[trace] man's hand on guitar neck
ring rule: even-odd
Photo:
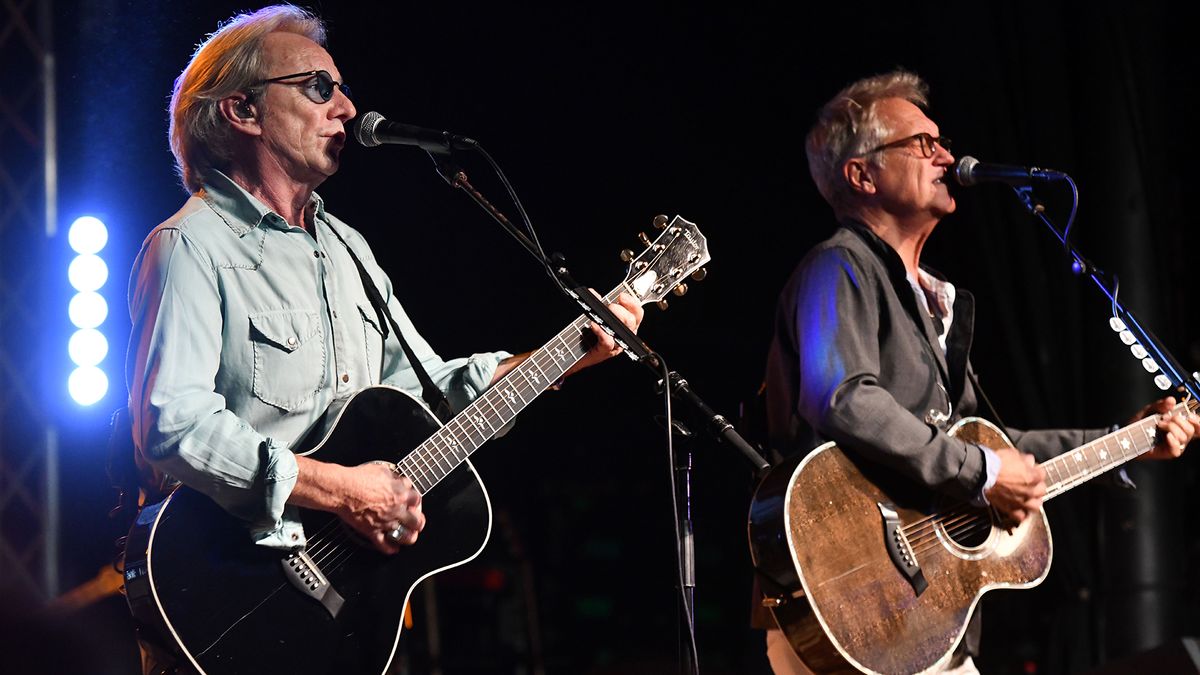
[[[421,497],[409,479],[394,472],[392,463],[373,462],[351,467],[317,461],[303,456],[297,456],[299,475],[288,502],[297,506],[322,510],[334,513],[380,551],[389,554],[398,552],[402,546],[414,544],[425,524],[425,518],[421,509]],[[392,533],[398,531],[399,537],[393,538]]]
[[[985,492],[988,502],[1009,525],[1018,525],[1041,508],[1042,500],[1046,493],[1045,473],[1032,456],[1011,447],[994,451],[1002,463],[995,484]]]
[[[1157,434],[1155,446],[1141,459],[1173,459],[1182,455],[1186,447],[1200,432],[1200,417],[1191,412],[1173,410],[1177,404],[1175,397],[1165,397],[1146,406],[1132,419],[1130,424],[1153,414],[1161,415],[1156,426]]]
[[[590,322],[588,328],[592,334],[593,341],[587,353],[564,374],[564,378],[593,365],[597,364],[621,353],[622,349],[617,345],[613,337],[597,324]],[[617,301],[608,305],[609,310],[627,327],[636,334],[644,315],[644,308],[629,293],[621,292]],[[531,353],[523,353],[508,358],[500,362],[489,385],[494,384],[527,358]],[[600,297],[593,289],[592,293]]]

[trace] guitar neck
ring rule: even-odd
[[[1045,472],[1047,485],[1046,500],[1059,495],[1068,490],[1146,453],[1155,445],[1157,432],[1156,427],[1161,416],[1156,414],[1145,418],[1041,464]],[[1176,406],[1172,413],[1185,413],[1195,411],[1197,407],[1197,400],[1188,400]]]
[[[588,352],[589,344],[586,335],[589,317],[581,315],[487,390],[428,439],[406,456],[398,465],[400,472],[411,479],[419,492],[426,493],[509,423],[533,400],[557,381]],[[606,302],[612,303],[624,288],[619,286],[604,297]]]

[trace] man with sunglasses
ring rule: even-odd
[[[419,335],[393,293],[393,287],[362,236],[330,213],[314,189],[337,171],[349,121],[357,114],[340,72],[325,48],[325,27],[316,16],[290,5],[279,5],[232,18],[201,44],[176,82],[170,105],[170,142],[184,186],[191,196],[180,211],[149,233],[132,271],[129,303],[133,326],[126,368],[136,457],[153,500],[178,480],[207,495],[246,524],[249,537],[266,548],[300,549],[307,539],[296,507],[331,511],[381,553],[393,554],[416,541],[425,524],[420,497],[409,478],[397,475],[387,463],[341,466],[294,454],[291,450],[333,402],[369,385],[388,384],[422,395],[420,377],[397,340],[383,325],[384,304],[434,386],[459,410],[524,358],[500,351],[443,361]],[[190,672],[156,645],[143,644],[145,672]],[[573,371],[617,354],[612,338],[595,326],[596,344]],[[625,295],[611,310],[632,329],[639,325],[643,310]]]
[[[810,171],[822,196],[832,206],[840,225],[835,234],[805,255],[781,295],[766,371],[766,416],[771,449],[784,454],[805,453],[830,439],[846,452],[901,476],[917,488],[980,504],[989,504],[1008,522],[1018,524],[1038,510],[1046,493],[1045,476],[1037,463],[1099,437],[1109,430],[1007,430],[1017,448],[988,448],[953,438],[945,432],[950,423],[976,412],[977,403],[968,356],[972,336],[973,298],[921,264],[921,249],[941,219],[956,210],[947,183],[954,161],[949,141],[925,112],[927,86],[913,73],[898,71],[861,80],[846,87],[822,108],[806,142]],[[1166,416],[1159,422],[1159,442],[1150,456],[1178,457],[1200,427],[1197,416]],[[756,615],[755,625],[768,629],[768,657],[776,673],[809,673],[766,611]],[[977,673],[971,657],[979,646],[978,612],[957,651],[940,670],[957,673]],[[1176,401],[1167,397],[1147,407],[1140,415],[1170,412]]]

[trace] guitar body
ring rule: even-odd
[[[160,505],[145,509],[130,534],[126,566],[127,597],[136,618],[156,632],[159,642],[175,647],[205,675],[235,675],[263,673],[381,675],[391,662],[401,633],[404,607],[417,582],[441,570],[462,564],[480,553],[491,531],[491,509],[486,492],[470,462],[462,462],[422,502],[423,511],[434,526],[422,532],[419,542],[390,557],[358,542],[333,514],[304,510],[301,515],[309,542],[305,550],[343,602],[334,611],[304,592],[285,575],[288,553],[253,544],[244,523],[232,517],[206,496],[184,486],[177,489]],[[420,403],[399,389],[374,387],[356,393],[342,410],[332,430],[307,456],[351,466],[378,459],[397,460],[436,431],[439,425]]]
[[[1045,514],[1040,511],[1009,532],[994,524],[989,511],[947,501],[931,502],[930,497],[827,443],[806,456],[778,465],[761,483],[752,502],[749,524],[751,552],[766,597],[778,603],[771,611],[797,654],[814,672],[918,673],[946,663],[962,638],[974,608],[983,592],[996,588],[1029,588],[1041,582],[1049,571],[1053,547]],[[984,420],[968,417],[954,426],[950,435],[995,448],[1012,446],[1000,430]],[[936,511],[949,515],[935,522],[926,519]],[[907,565],[904,553],[911,553],[917,565]]]

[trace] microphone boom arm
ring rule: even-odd
[[[1133,333],[1161,371],[1162,381],[1156,376],[1155,383],[1161,389],[1177,388],[1187,392],[1189,396],[1200,400],[1200,373],[1193,372],[1189,376],[1186,370],[1166,347],[1162,345],[1150,329],[1142,324],[1132,311],[1119,302],[1119,284],[1110,285],[1102,270],[1087,259],[1069,240],[1070,222],[1065,230],[1060,231],[1048,217],[1043,207],[1033,196],[1031,186],[1014,186],[1014,191],[1029,213],[1043,222],[1046,226],[1061,243],[1072,261],[1072,271],[1077,275],[1086,274],[1110,301],[1114,317],[1120,320],[1124,327]],[[1078,204],[1078,195],[1073,179],[1062,173],[1063,178],[1072,186],[1074,198],[1071,222]]]

